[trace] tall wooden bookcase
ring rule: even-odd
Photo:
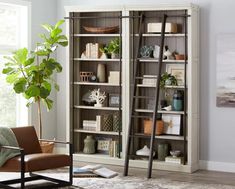
[[[138,38],[138,16],[140,12],[144,13],[146,17],[144,25],[143,41],[143,45],[158,45],[160,40],[160,35],[147,33],[147,24],[153,22],[160,22],[159,18],[163,14],[172,15],[168,21],[176,23],[182,28],[175,34],[167,33],[165,42],[173,52],[174,49],[181,54],[187,53],[187,60],[165,60],[163,69],[168,69],[173,66],[180,66],[186,68],[185,85],[177,88],[169,87],[169,90],[183,90],[185,97],[185,107],[184,111],[176,112],[166,112],[169,114],[180,114],[184,123],[182,135],[177,136],[173,135],[164,135],[156,136],[156,146],[155,151],[157,151],[157,144],[164,142],[169,144],[172,149],[180,149],[185,157],[185,163],[181,164],[167,163],[163,161],[158,161],[156,156],[153,162],[153,168],[157,169],[187,172],[192,172],[198,169],[199,153],[198,145],[199,131],[199,84],[198,80],[199,68],[199,60],[198,43],[199,39],[198,28],[198,15],[199,10],[197,6],[190,4],[185,5],[162,5],[140,6],[124,6],[102,7],[80,7],[74,6],[66,7],[67,27],[67,34],[69,37],[69,47],[67,50],[66,85],[67,89],[66,108],[67,138],[74,143],[74,160],[81,161],[107,164],[124,165],[124,158],[126,147],[128,125],[130,117],[130,106],[131,90],[133,74],[133,62],[135,58],[136,50],[136,38]],[[103,43],[107,44],[111,39],[119,38],[121,45],[120,55],[118,59],[85,59],[80,57],[87,43]],[[113,114],[118,113],[121,118],[120,132],[106,131],[85,131],[82,126],[83,120],[94,120],[96,115],[105,114]],[[83,154],[84,140],[87,135],[91,135],[98,140],[103,138],[118,141],[119,145],[118,153],[117,157],[111,157],[107,154],[102,153],[88,154]],[[99,108],[84,105],[82,101],[82,97],[86,92],[98,88],[110,94],[114,93],[119,95],[121,104],[117,107],[111,107],[107,106]],[[119,83],[114,85],[107,82],[99,83],[85,82],[81,82],[79,77],[80,71],[89,71],[95,73],[99,63],[105,64],[107,71],[119,71],[120,75],[120,79]],[[84,30],[83,26],[103,27],[118,26],[119,30],[111,34],[104,34],[90,33]],[[141,121],[137,122],[137,127],[139,131],[139,136],[136,140],[134,147],[134,151],[142,148],[144,144],[149,144],[149,136],[144,135],[142,131],[143,126]],[[142,74],[154,75],[157,61],[153,59],[142,59],[143,65],[141,68]],[[130,160],[130,166],[146,168],[149,161],[140,159]],[[140,92],[144,94],[152,94],[153,87],[144,85],[140,82],[139,87]],[[147,102],[139,102],[145,107],[143,108],[138,105],[137,111],[148,113],[145,106]],[[185,22],[180,18],[175,18],[172,16],[181,14],[185,14],[189,15]]]

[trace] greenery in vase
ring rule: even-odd
[[[102,48],[100,48],[100,50],[103,54],[104,53],[109,56],[113,53],[115,54],[119,54],[120,48],[120,42],[119,38],[114,38],[116,39],[111,40],[107,45]]]
[[[177,85],[177,80],[175,76],[169,73],[166,72],[161,75],[160,84],[160,88],[163,89],[164,89],[166,85],[168,85],[177,86],[178,84]]]
[[[4,57],[7,61],[3,70],[2,69],[2,73],[7,75],[6,77],[6,81],[13,86],[14,91],[18,94],[22,94],[27,100],[27,106],[29,106],[33,103],[38,103],[39,129],[38,135],[40,139],[42,136],[41,109],[40,103],[42,102],[46,106],[48,111],[52,108],[53,104],[53,100],[49,98],[51,91],[53,87],[59,92],[59,87],[53,78],[54,72],[58,73],[62,71],[62,67],[60,63],[56,59],[51,56],[56,50],[59,45],[64,47],[68,45],[68,41],[66,36],[62,34],[62,30],[60,27],[64,22],[64,20],[60,20],[53,26],[46,24],[41,25],[47,32],[47,34],[41,34],[39,35],[43,42],[37,44],[37,48],[32,52],[26,48],[22,48],[13,53],[13,55]]]

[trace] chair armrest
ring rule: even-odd
[[[39,139],[39,141],[51,142],[63,144],[72,144],[70,142],[60,141],[51,140],[43,139]]]
[[[0,146],[0,151],[1,149],[2,148],[9,149],[23,151],[24,149],[23,148],[10,146]]]

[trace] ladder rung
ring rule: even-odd
[[[151,116],[136,115],[132,115],[133,118],[144,118],[151,119],[153,117]]]
[[[150,99],[154,99],[154,97],[148,96],[132,96],[135,98]]]
[[[134,78],[137,79],[157,79],[157,75],[156,77],[152,77],[148,76],[142,77],[137,76],[137,77]]]

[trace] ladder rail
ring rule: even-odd
[[[128,176],[129,158],[130,153],[129,155],[131,141],[131,137],[128,137],[131,135],[132,127],[133,127],[132,120],[133,119],[131,115],[132,115],[135,105],[136,98],[131,98],[131,109],[129,119],[129,124],[127,138],[127,142],[125,156],[124,172],[124,176]],[[140,18],[139,33],[139,37],[137,49],[137,53],[136,54],[137,58],[136,58],[134,63],[134,67],[133,90],[132,88],[133,92],[132,95],[135,96],[137,87],[136,86],[137,83],[135,78],[137,74],[139,71],[139,62],[138,57],[139,59],[140,54],[139,50],[142,42],[142,38],[143,28],[142,28],[144,17],[143,13],[142,12]]]
[[[155,133],[156,129],[155,124],[157,119],[158,113],[158,108],[159,96],[160,88],[159,90],[160,84],[161,72],[163,55],[163,51],[165,35],[165,28],[167,16],[168,15],[164,14],[162,20],[161,37],[161,42],[159,55],[158,72],[158,78],[156,83],[155,94],[155,104],[153,113],[152,130],[150,144],[150,152],[148,165],[148,169],[147,178],[151,178],[152,172],[153,154],[154,145],[155,137]]]

